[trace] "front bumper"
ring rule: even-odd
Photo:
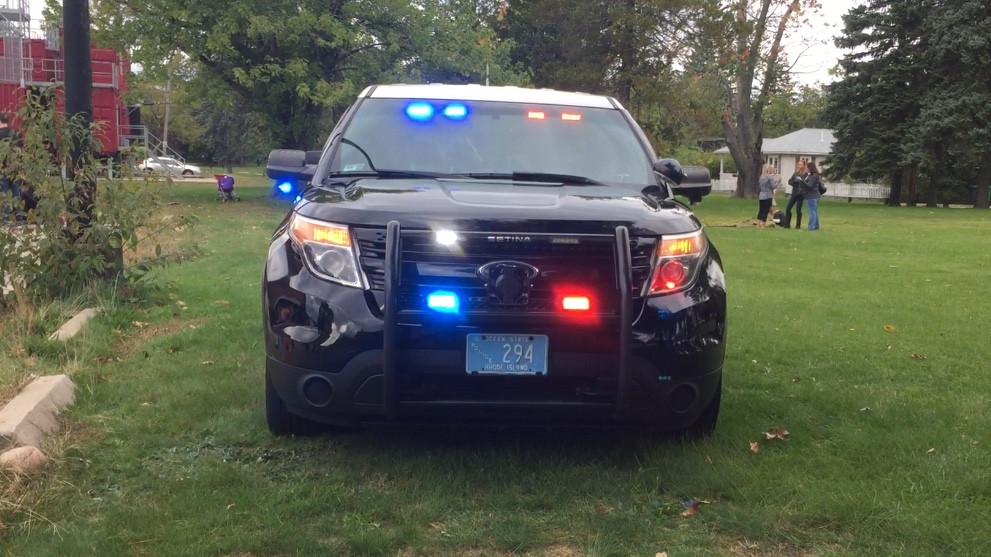
[[[674,429],[690,426],[719,392],[724,355],[726,308],[724,279],[717,252],[711,247],[692,289],[658,298],[633,299],[629,288],[620,288],[614,317],[579,323],[559,316],[525,317],[490,316],[467,321],[435,320],[401,311],[386,293],[396,290],[399,229],[397,224],[388,231],[385,294],[335,285],[314,277],[299,260],[285,235],[276,238],[270,249],[263,288],[267,358],[266,370],[272,385],[291,413],[319,422],[352,424],[359,421],[440,419],[460,421],[565,423],[615,421],[644,421]],[[466,336],[470,333],[543,334],[549,336],[548,373],[542,376],[475,376],[465,372]],[[617,231],[617,246],[628,245],[625,229]],[[630,267],[618,248],[617,268]],[[629,276],[618,273],[620,282],[629,285]]]

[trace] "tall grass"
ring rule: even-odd
[[[757,202],[713,196],[695,208],[723,259],[731,291],[723,412],[715,436],[697,443],[672,442],[623,429],[492,430],[456,427],[378,428],[314,438],[273,438],[266,430],[263,416],[260,276],[268,235],[287,207],[269,198],[266,185],[246,179],[240,203],[217,204],[212,186],[177,186],[175,197],[201,215],[195,238],[205,251],[199,259],[160,272],[163,291],[138,304],[115,304],[61,351],[76,351],[78,399],[65,415],[66,430],[46,447],[57,458],[44,475],[19,486],[18,506],[0,507],[0,551],[13,555],[656,555],[981,555],[990,553],[991,487],[989,343],[991,212],[963,209],[888,208],[873,204],[823,201],[821,232],[746,226]],[[64,359],[55,349],[34,356],[56,368]],[[694,515],[681,516],[684,500],[705,501]],[[784,440],[764,438],[776,427],[789,431]]]

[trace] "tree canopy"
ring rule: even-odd
[[[852,51],[841,60],[842,79],[831,86],[827,120],[837,130],[831,169],[837,175],[847,174],[867,180],[888,180],[893,184],[892,203],[899,203],[905,185],[909,204],[916,202],[916,184],[924,181],[926,205],[934,206],[949,199],[963,197],[967,184],[978,182],[981,189],[977,196],[978,206],[987,207],[987,190],[991,174],[991,61],[987,56],[991,43],[991,7],[981,0],[872,0],[844,16],[845,32],[837,44]]]

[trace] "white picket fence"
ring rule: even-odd
[[[826,181],[827,192],[823,197],[830,198],[847,199],[884,200],[890,197],[890,186],[876,184],[864,183],[831,182]],[[736,190],[737,178],[731,174],[723,174],[720,179],[713,180],[713,191],[722,192],[732,192]],[[783,183],[783,187],[779,188],[779,192],[783,189],[785,195],[790,195],[791,187],[785,183]],[[786,182],[784,177],[781,182]]]

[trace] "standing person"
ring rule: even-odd
[[[772,164],[767,163],[763,165],[762,174],[759,180],[759,193],[758,195],[759,209],[757,217],[757,226],[760,227],[766,226],[768,214],[772,205],[775,190],[779,185],[779,178],[774,174],[775,170]]]
[[[804,199],[801,188],[805,178],[808,175],[806,162],[799,159],[796,170],[788,182],[791,187],[790,197],[785,212],[785,216],[786,228],[790,227],[792,211],[792,207],[796,207],[796,228],[801,228],[802,214],[802,207]]]
[[[818,206],[822,191],[821,191],[823,184],[818,169],[814,162],[808,162],[808,173],[803,182],[803,195],[807,203],[809,210],[809,214],[808,230],[812,231],[819,230],[819,223]]]
[[[0,165],[0,195],[8,193],[17,198],[19,197],[19,188],[15,189],[11,170]],[[7,139],[11,143],[16,143],[18,139],[15,132],[9,126],[9,120],[7,112],[0,110],[0,143]],[[5,203],[2,212],[3,221],[8,219],[10,214],[10,207]]]

